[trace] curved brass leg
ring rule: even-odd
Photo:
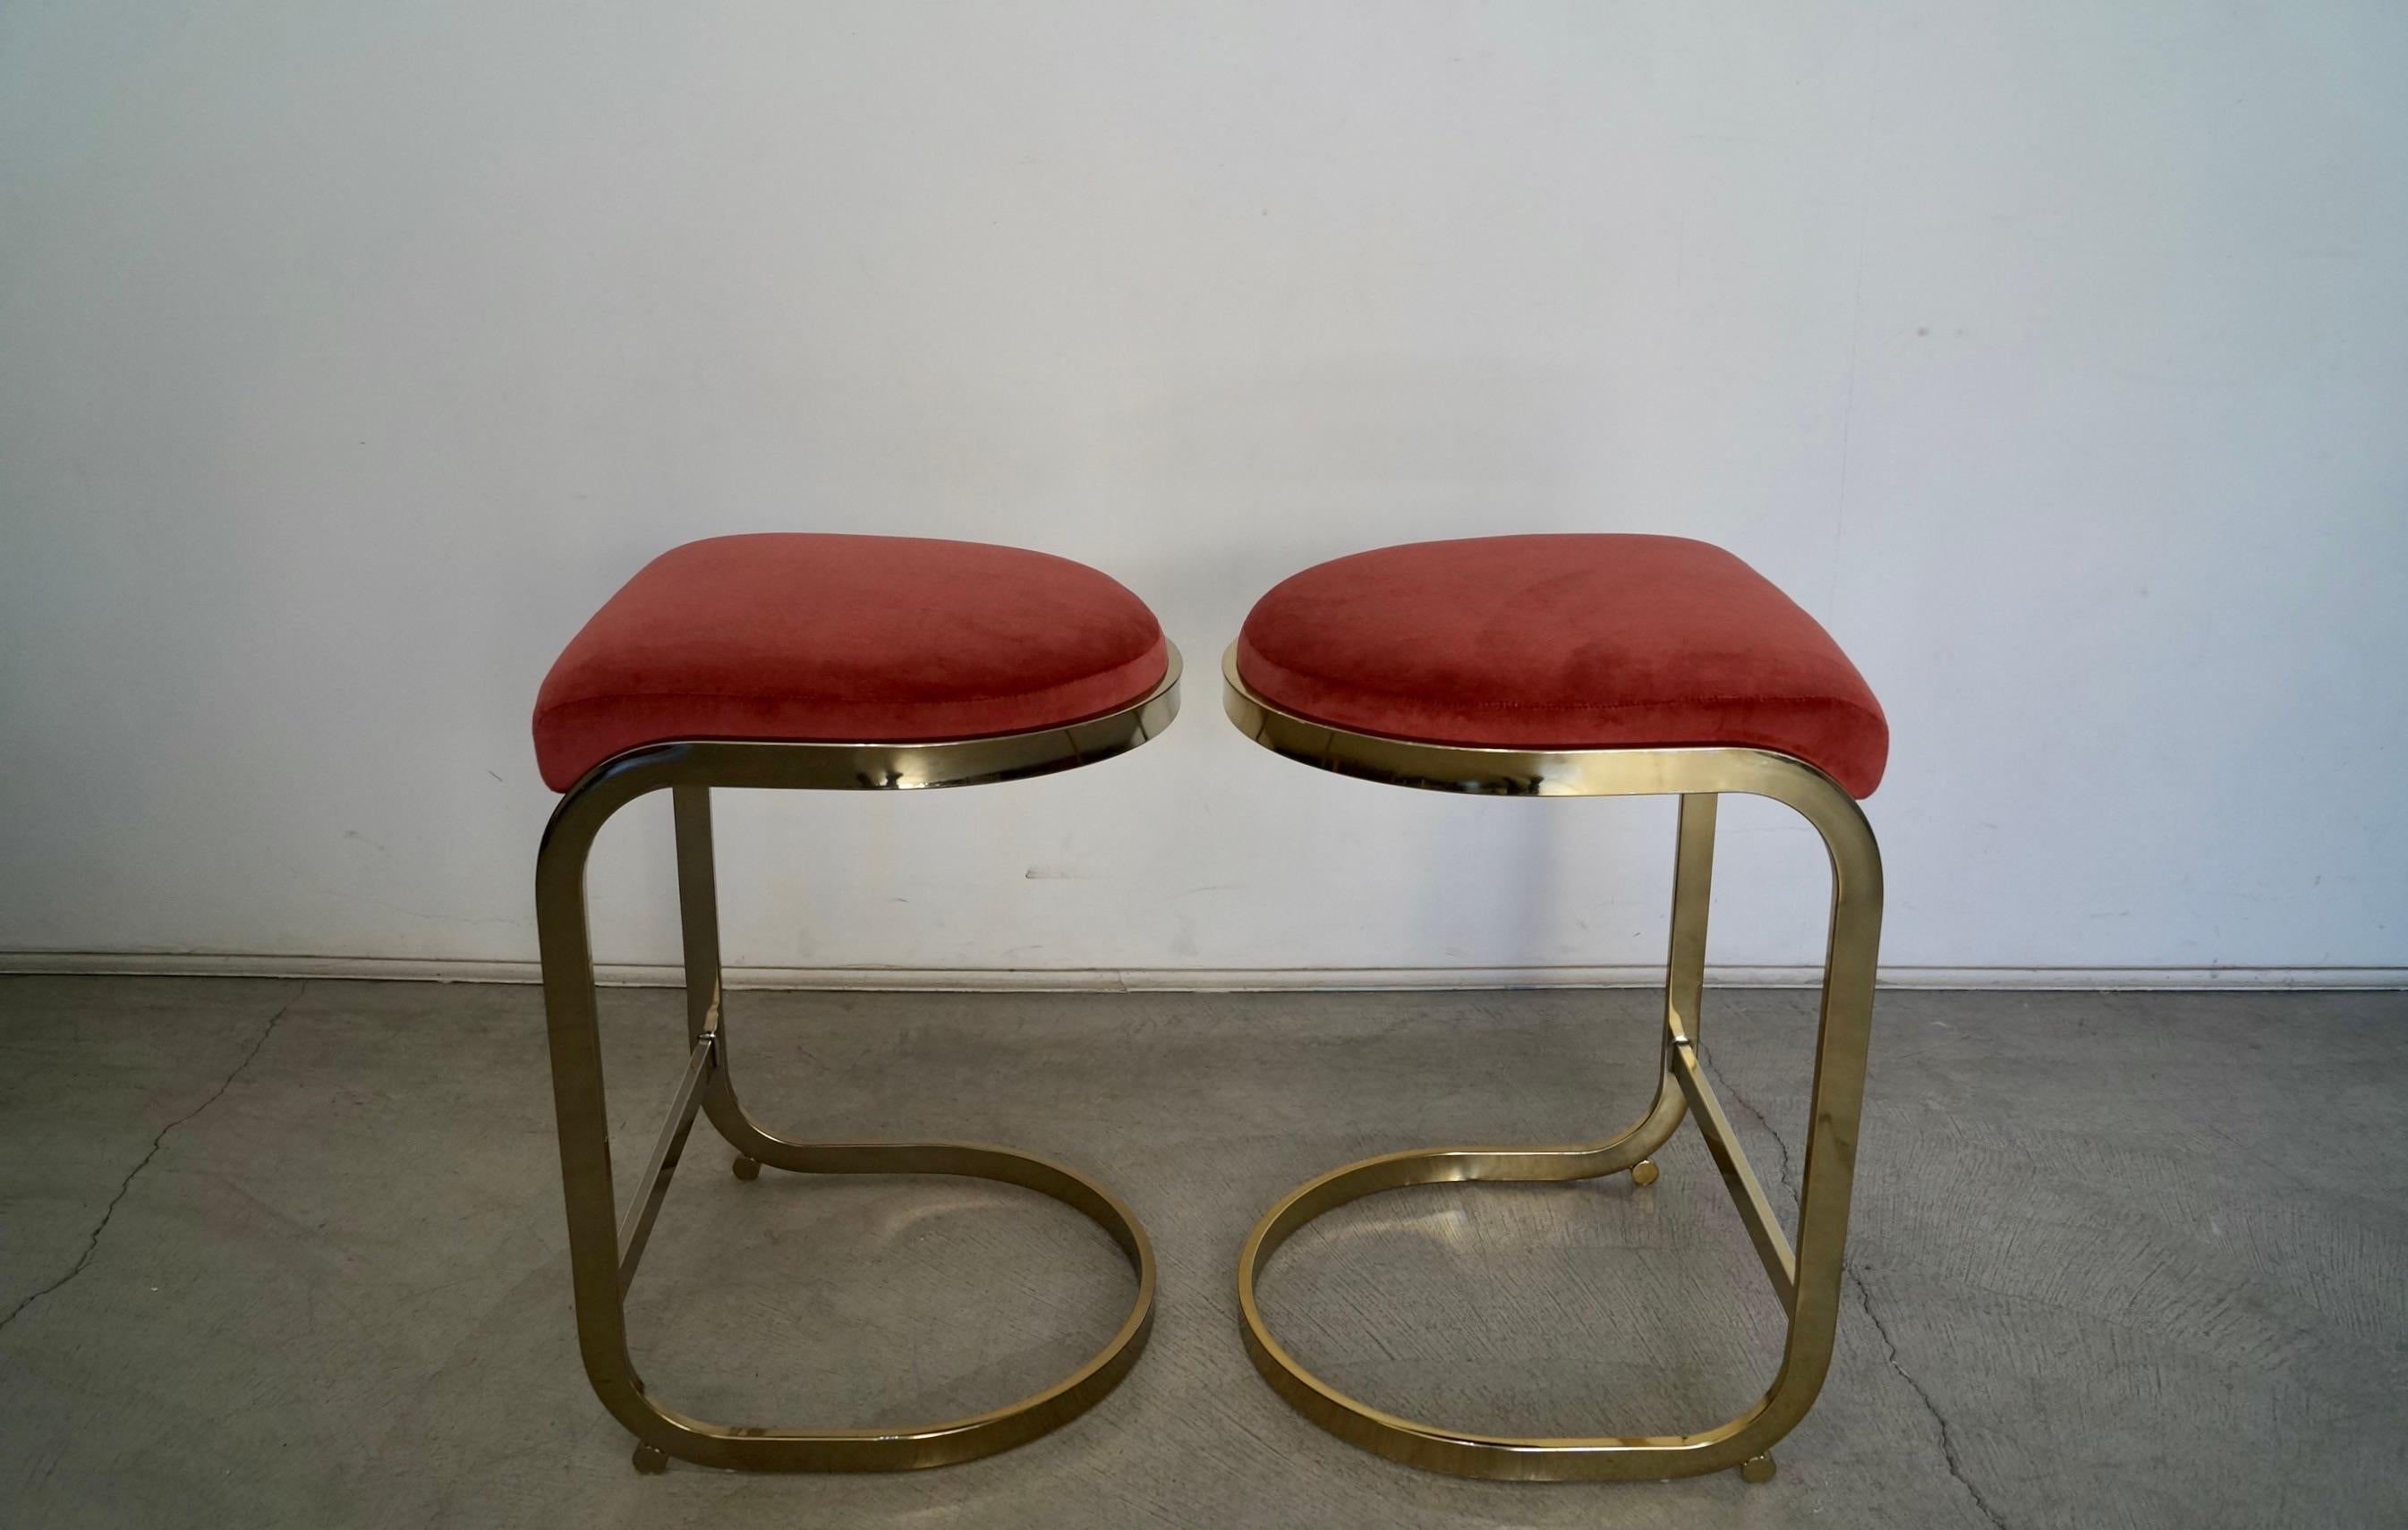
[[[565,798],[547,831],[538,864],[538,924],[580,1353],[597,1397],[639,1441],[635,1459],[639,1471],[663,1470],[669,1456],[714,1466],[773,1470],[882,1471],[934,1466],[986,1456],[1059,1427],[1110,1394],[1135,1363],[1150,1334],[1157,1275],[1149,1239],[1132,1211],[1101,1185],[1057,1163],[1006,1148],[951,1142],[796,1143],[765,1132],[743,1112],[727,1073],[706,785],[693,783],[681,746],[635,753],[601,769]],[[624,1295],[695,1113],[705,1112],[738,1151],[737,1175],[752,1179],[763,1165],[806,1173],[937,1173],[1014,1183],[1063,1202],[1095,1221],[1125,1252],[1137,1280],[1128,1314],[1103,1347],[1068,1376],[1034,1394],[983,1413],[908,1427],[805,1429],[722,1425],[689,1417],[652,1396],[627,1351]],[[595,834],[620,806],[663,785],[674,788],[693,1049],[687,1075],[628,1222],[622,1227],[614,1196],[583,886],[585,857]],[[751,757],[712,746],[739,766]]]
[[[1693,758],[1641,761],[1627,788],[1608,775],[1598,790],[1664,790],[1658,781],[1679,781],[1684,794],[1668,984],[1663,1076],[1655,1107],[1623,1137],[1595,1147],[1433,1149],[1390,1153],[1330,1171],[1290,1193],[1259,1220],[1240,1253],[1238,1283],[1244,1344],[1256,1368],[1273,1389],[1315,1423],[1350,1442],[1409,1465],[1470,1477],[1526,1480],[1638,1480],[1696,1475],[1738,1466],[1750,1482],[1770,1478],[1770,1451],[1808,1411],[1828,1372],[1835,1330],[1868,1042],[1881,908],[1879,851],[1856,803],[1812,767],[1748,751],[1696,751]],[[1779,1371],[1764,1396],[1741,1415],[1713,1429],[1686,1435],[1525,1437],[1478,1434],[1393,1415],[1343,1394],[1308,1370],[1271,1336],[1259,1307],[1256,1283],[1275,1251],[1312,1219],[1367,1194],[1424,1183],[1574,1180],[1632,1167],[1635,1178],[1681,1120],[1688,1100],[1792,1320]],[[1713,791],[1754,791],[1791,805],[1819,829],[1832,858],[1833,897],[1797,1250],[1791,1253],[1706,1081],[1697,1046],[1714,818]],[[1435,758],[1426,773],[1431,781],[1472,779],[1458,760]]]
[[[1292,1406],[1319,1426],[1355,1445],[1411,1466],[1469,1477],[1533,1480],[1656,1479],[1703,1473],[1735,1466],[1764,1451],[1788,1427],[1769,1428],[1764,1403],[1719,1429],[1690,1436],[1549,1438],[1490,1436],[1412,1420],[1381,1410],[1340,1391],[1307,1369],[1273,1337],[1261,1311],[1256,1286],[1272,1255],[1293,1234],[1317,1216],[1366,1195],[1413,1185],[1471,1181],[1508,1182],[1583,1178],[1555,1171],[1563,1160],[1542,1151],[1526,1154],[1509,1150],[1459,1149],[1404,1151],[1347,1165],[1310,1181],[1275,1205],[1255,1226],[1240,1255],[1239,1290],[1244,1344],[1258,1373]]]
[[[695,1420],[649,1397],[630,1369],[625,1378],[642,1412],[632,1420],[614,1404],[611,1410],[647,1443],[682,1459],[715,1466],[774,1470],[878,1471],[921,1468],[977,1459],[1030,1440],[1068,1423],[1109,1394],[1134,1366],[1150,1336],[1157,1276],[1150,1241],[1132,1212],[1105,1188],[1062,1165],[1007,1148],[964,1143],[792,1143],[777,1140],[777,1151],[759,1161],[771,1166],[807,1173],[937,1174],[1000,1181],[1037,1191],[1079,1210],[1099,1225],[1125,1252],[1138,1283],[1129,1312],[1106,1344],[1070,1375],[1038,1393],[980,1414],[922,1424],[870,1429],[731,1427]]]

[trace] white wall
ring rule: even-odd
[[[897,797],[739,798],[721,808],[729,960],[753,965],[1139,969],[1606,965],[1658,957],[1671,822],[1662,804],[1467,801],[1337,781],[1254,751],[1220,720],[1213,666],[1252,596],[1288,570],[1369,544],[1510,529],[1674,530],[1727,543],[1796,593],[1857,657],[1893,719],[1893,770],[1871,808],[1891,871],[1887,962],[1908,967],[2408,966],[2408,6],[2339,3],[1338,3],[304,4],[12,4],[0,36],[0,951],[235,952],[473,961],[531,958],[530,858],[547,808],[526,737],[536,683],[580,619],[647,556],[683,538],[748,528],[892,531],[1013,541],[1092,561],[1153,601],[1191,664],[1186,714],[1166,740],[1104,768],[1010,788]],[[1807,832],[1756,807],[1727,812],[1715,960],[1787,965],[1814,954],[1824,891]],[[595,917],[606,957],[671,957],[665,806],[606,836]]]

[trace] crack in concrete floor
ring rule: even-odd
[[[2009,1530],[2008,1525],[1967,1472],[1957,1450],[1950,1422],[1921,1381],[1904,1367],[1896,1343],[1873,1302],[1869,1284],[1854,1261],[1842,1256],[1842,1273],[1846,1283],[1854,1289],[1862,1311],[1883,1342],[1887,1365],[1913,1393],[1936,1426],[1939,1446],[1950,1476],[1961,1485],[1972,1504],[1998,1530]],[[1727,1075],[1718,1075],[1721,1092],[1748,1113],[1773,1142],[1779,1153],[1779,1180],[1789,1194],[1793,1213],[1800,1198],[1787,1143],[1764,1111],[1758,1108]]]
[[[124,1175],[88,1235],[78,1257],[64,1273],[22,1298],[0,1320],[0,1330],[5,1330],[38,1302],[65,1287],[84,1272],[97,1252],[100,1242],[133,1184],[158,1156],[167,1137],[214,1106],[251,1065],[281,1022],[308,990],[309,980],[304,979],[292,995],[268,1019],[238,1061],[211,1092],[194,1107],[166,1122],[152,1137],[141,1158]]]

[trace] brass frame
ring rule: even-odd
[[[1133,1212],[1102,1186],[1061,1164],[1005,1148],[961,1142],[797,1142],[767,1132],[739,1105],[728,1068],[709,793],[712,787],[824,790],[913,790],[1006,781],[1091,765],[1134,748],[1163,731],[1177,714],[1181,663],[1173,648],[1164,678],[1146,696],[1112,713],[1053,730],[929,744],[675,741],[629,751],[595,767],[564,796],[548,823],[536,864],[538,921],[580,1356],[603,1406],[638,1438],[636,1466],[655,1472],[672,1456],[711,1466],[758,1470],[878,1471],[935,1466],[988,1455],[1060,1427],[1108,1394],[1134,1365],[1150,1334],[1157,1275],[1150,1240]],[[1137,1278],[1136,1300],[1113,1337],[1077,1371],[1038,1394],[979,1414],[913,1427],[796,1429],[721,1425],[692,1418],[655,1400],[638,1375],[627,1348],[624,1300],[696,1113],[702,1113],[737,1151],[738,1177],[752,1180],[763,1165],[800,1173],[954,1175],[1018,1184],[1067,1204],[1098,1223],[1123,1250]],[[623,1221],[614,1194],[583,879],[591,845],[601,826],[630,801],[666,787],[673,796],[691,1053],[656,1146]]]
[[[1534,1147],[1449,1147],[1387,1153],[1327,1172],[1289,1193],[1256,1223],[1239,1257],[1238,1284],[1246,1349],[1259,1372],[1290,1405],[1339,1437],[1409,1465],[1470,1477],[1536,1480],[1664,1479],[1738,1466],[1752,1482],[1772,1476],[1770,1451],[1808,1412],[1828,1372],[1842,1293],[1842,1261],[1865,1075],[1883,896],[1879,848],[1857,802],[1825,774],[1795,757],[1746,748],[1523,751],[1453,747],[1347,731],[1285,712],[1251,691],[1239,675],[1234,645],[1224,657],[1225,710],[1241,733],[1282,756],[1347,776],[1426,790],[1534,796],[1677,794],[1681,797],[1660,1073],[1655,1101],[1632,1127],[1601,1142]],[[1257,1303],[1256,1280],[1279,1247],[1312,1218],[1365,1195],[1412,1185],[1469,1181],[1562,1181],[1630,1171],[1641,1186],[1655,1181],[1654,1154],[1691,1109],[1790,1322],[1779,1370],[1761,1400],[1718,1427],[1689,1435],[1520,1437],[1474,1433],[1401,1418],[1350,1397],[1309,1371],[1272,1337]],[[1833,884],[1811,1117],[1794,1251],[1736,1138],[1701,1064],[1699,1021],[1717,799],[1724,793],[1757,794],[1786,804],[1817,829],[1830,856]]]

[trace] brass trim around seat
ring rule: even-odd
[[[546,828],[536,866],[538,922],[580,1357],[598,1398],[637,1438],[636,1466],[655,1472],[672,1456],[707,1466],[756,1470],[884,1471],[941,1466],[991,1454],[1057,1428],[1107,1396],[1134,1365],[1150,1334],[1158,1275],[1149,1238],[1132,1211],[1100,1184],[1060,1164],[1006,1148],[962,1142],[796,1142],[767,1133],[741,1107],[730,1073],[720,954],[710,798],[711,787],[908,791],[1010,780],[1097,763],[1159,735],[1177,715],[1181,659],[1171,648],[1162,680],[1143,697],[1111,713],[1058,728],[993,737],[928,743],[807,743],[690,740],[638,747],[595,767],[562,798]],[[663,1404],[648,1391],[629,1357],[624,1299],[697,1108],[736,1151],[738,1176],[751,1179],[762,1165],[807,1174],[947,1174],[1016,1184],[1056,1199],[1094,1220],[1122,1249],[1137,1279],[1130,1311],[1106,1344],[1073,1373],[1035,1394],[979,1414],[909,1427],[801,1429],[706,1423]],[[603,824],[630,801],[666,787],[672,794],[688,1003],[689,1061],[653,1154],[623,1223],[613,1186],[584,883],[590,846]]]
[[[1795,757],[1741,747],[1525,751],[1456,747],[1354,732],[1284,711],[1252,691],[1239,673],[1235,645],[1223,658],[1225,711],[1240,731],[1273,752],[1336,773],[1419,789],[1493,794],[1556,796],[1678,794],[1681,798],[1661,1057],[1656,1099],[1634,1125],[1604,1141],[1538,1147],[1450,1147],[1393,1152],[1326,1172],[1281,1198],[1256,1223],[1239,1256],[1238,1286],[1245,1348],[1267,1382],[1309,1419],[1345,1440],[1410,1465],[1469,1477],[1524,1480],[1642,1480],[1695,1475],[1738,1466],[1749,1482],[1771,1477],[1770,1451],[1808,1412],[1828,1372],[1842,1293],[1842,1257],[1860,1121],[1883,898],[1879,848],[1858,804],[1823,772]],[[1671,1135],[1694,1100],[1696,1119],[1791,1321],[1777,1373],[1761,1399],[1732,1421],[1693,1434],[1537,1437],[1487,1435],[1402,1418],[1349,1396],[1308,1370],[1272,1336],[1258,1305],[1257,1280],[1278,1248],[1312,1219],[1362,1196],[1405,1186],[1450,1182],[1570,1180],[1628,1171],[1641,1187],[1656,1181],[1652,1156]],[[1707,1082],[1698,1047],[1717,797],[1724,793],[1757,794],[1786,804],[1815,827],[1828,850],[1833,880],[1810,1125],[1794,1251]]]

